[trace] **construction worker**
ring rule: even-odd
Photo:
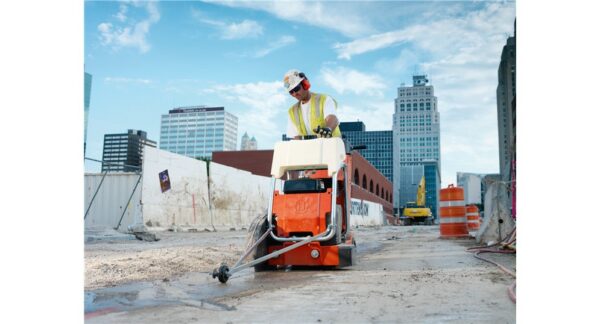
[[[322,94],[310,92],[310,83],[305,74],[296,70],[290,70],[284,76],[283,83],[289,94],[299,101],[291,106],[288,111],[289,115],[287,130],[287,137],[299,140],[302,136],[313,135],[320,137],[341,137],[341,133],[339,129],[339,121],[335,114],[337,107],[337,103],[332,97]]]

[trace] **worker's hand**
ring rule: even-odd
[[[317,126],[317,128],[313,130],[319,137],[322,137],[327,138],[332,137],[332,131],[331,129],[327,127],[323,127]]]

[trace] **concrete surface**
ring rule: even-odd
[[[121,240],[136,240],[135,235],[131,234],[122,233],[115,230],[109,227],[101,226],[95,226],[91,227],[86,227],[84,233],[84,241],[87,243],[95,242],[96,241],[113,242]]]
[[[119,284],[111,287],[85,289],[85,321],[89,323],[137,323],[142,322],[165,323],[273,323],[277,322],[296,323],[381,323],[514,323],[516,307],[508,298],[507,289],[514,279],[495,266],[477,259],[464,249],[476,245],[475,240],[439,240],[439,226],[386,227],[354,229],[358,246],[358,264],[348,269],[332,270],[290,269],[256,273],[250,268],[237,273],[224,285],[207,275],[213,263],[217,264],[227,255],[229,266],[235,262],[235,254],[244,247],[245,232],[163,233],[160,242],[122,241],[109,244],[105,242],[86,244],[86,283],[88,274],[88,263],[92,260],[101,261],[108,265],[116,258],[142,252],[163,251],[154,255],[154,263],[169,262],[163,255],[168,251],[174,253],[178,250],[210,248],[216,250],[212,261],[203,263],[199,260],[184,273]],[[515,270],[515,255],[483,255]],[[128,262],[135,264],[140,260],[134,258]]]

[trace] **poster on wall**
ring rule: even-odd
[[[170,179],[168,174],[168,170],[165,170],[159,173],[160,186],[163,194],[165,192],[171,188]]]

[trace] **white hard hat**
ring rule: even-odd
[[[289,91],[290,91],[296,87],[304,78],[300,76],[301,72],[297,70],[293,69],[294,70],[289,70],[284,76],[283,80],[284,86]]]

